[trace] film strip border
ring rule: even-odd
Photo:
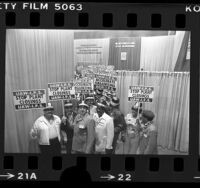
[[[130,156],[107,156],[95,157],[90,155],[88,156],[78,156],[74,155],[66,156],[54,156],[50,157],[40,156],[27,156],[25,155],[9,156],[8,155],[1,158],[1,162],[0,167],[8,174],[15,175],[11,180],[25,180],[56,181],[60,180],[63,181],[67,180],[68,182],[73,180],[74,182],[75,177],[79,178],[79,173],[83,173],[89,172],[89,178],[93,181],[105,181],[111,179],[104,179],[105,175],[112,177],[111,181],[126,182],[139,182],[143,181],[152,182],[170,182],[198,182],[200,177],[200,159],[194,157],[180,156],[142,156],[138,157]],[[36,178],[31,179],[31,176],[34,172]],[[69,172],[71,177],[74,179],[69,179]],[[83,181],[89,180],[88,178]]]
[[[196,5],[186,5],[180,4],[159,6],[159,4],[157,5],[134,4],[134,5],[118,3],[114,4],[106,3],[97,3],[96,5],[93,3],[59,3],[59,10],[56,10],[55,3],[48,3],[48,10],[37,10],[42,8],[41,3],[33,4],[32,2],[29,9],[22,10],[23,3],[19,2],[15,10],[8,10],[10,9],[0,11],[0,21],[1,27],[16,28],[47,28],[52,28],[57,29],[61,28],[80,29],[140,29],[144,28],[155,29],[162,29],[162,30],[171,28],[176,29],[183,29],[192,27],[189,17],[197,17],[197,14],[200,10],[200,6]],[[82,10],[77,10],[76,6],[81,4]],[[73,9],[69,9],[72,4]],[[170,12],[168,11],[170,8]]]
[[[31,12],[29,16],[29,26],[32,27],[37,27],[35,28],[42,26],[41,23],[41,16],[39,12]],[[90,23],[89,14],[87,13],[79,13],[78,16],[78,27],[85,28],[90,27]],[[13,26],[17,25],[18,21],[16,17],[16,13],[14,12],[6,12],[5,17],[5,25],[11,27],[15,27]],[[138,15],[134,13],[128,13],[127,16],[126,23],[126,27],[131,28],[136,28],[138,25]],[[151,14],[151,18],[150,23],[151,28],[161,28],[162,24],[162,15],[158,13],[153,13],[155,14]],[[101,24],[104,28],[108,28],[113,27],[113,22],[114,18],[112,13],[103,13],[102,18],[102,24]],[[53,18],[54,22],[53,21],[54,26],[58,28],[60,27],[64,27],[66,23],[65,20],[65,14],[63,13],[55,13]],[[174,23],[176,28],[183,29],[185,28],[186,24],[186,15],[184,14],[176,14],[175,22]]]
[[[191,55],[191,65],[193,62],[196,66],[191,66],[191,88],[196,88],[198,81],[198,74],[195,69],[199,70],[198,64],[193,61],[199,62],[199,46],[200,42],[199,31],[200,28],[198,10],[200,11],[199,5],[189,5],[189,9],[186,5],[181,4],[171,5],[154,5],[136,4],[132,5],[128,4],[119,4],[103,3],[99,4],[91,3],[81,3],[83,7],[83,11],[74,11],[68,10],[56,11],[52,8],[56,3],[49,3],[49,11],[41,10],[23,10],[19,9],[13,10],[0,11],[0,29],[28,28],[31,29],[98,29],[113,30],[117,29],[122,30],[191,30],[191,44],[192,48]],[[92,181],[106,181],[107,179],[100,178],[107,174],[115,177],[110,181],[129,181],[126,175],[131,173],[131,181],[177,181],[188,182],[200,180],[200,163],[198,147],[199,140],[198,127],[190,126],[190,141],[189,145],[190,151],[190,156],[123,156],[119,155],[111,156],[78,156],[74,155],[66,156],[54,156],[50,157],[44,156],[21,154],[4,154],[4,151],[1,151],[0,160],[0,169],[4,169],[4,172],[12,173],[16,176],[10,180],[31,180],[29,175],[27,176],[24,174],[35,172],[39,180],[59,180],[61,175],[65,169],[75,166],[83,170],[87,170],[90,174]],[[190,103],[194,110],[198,112],[198,92],[190,92]],[[196,115],[190,111],[190,125],[198,124]],[[1,131],[1,138],[4,138],[3,131]],[[5,59],[1,59],[1,67]],[[3,90],[0,95],[4,96]],[[23,173],[22,177],[19,173]],[[1,39],[2,42],[6,39]],[[3,141],[0,145],[3,146]]]

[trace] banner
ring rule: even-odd
[[[74,83],[75,95],[82,94],[93,94],[94,92],[94,85],[93,80],[90,79],[90,78],[84,77],[86,78],[79,79],[74,81]]]
[[[105,38],[103,39],[78,39],[74,40],[74,65],[76,66],[80,66],[80,65],[84,66],[93,65],[106,65],[108,64],[109,48],[109,38]]]
[[[56,83],[48,83],[48,96],[50,101],[57,100],[61,100],[70,99],[72,94],[73,96],[75,93],[74,89],[73,84],[72,82],[58,82]]]
[[[32,109],[37,108],[42,108],[46,107],[46,91],[45,89],[42,89],[38,90],[24,90],[14,91],[13,93],[14,105],[16,110]]]
[[[140,86],[129,86],[128,97],[128,101],[146,102],[152,102],[153,100],[154,91],[154,87]]]

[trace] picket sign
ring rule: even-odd
[[[24,110],[35,109],[42,108],[46,107],[46,90],[44,89],[38,89],[34,90],[23,90],[13,91],[13,100],[15,108],[15,110]]]

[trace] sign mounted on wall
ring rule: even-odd
[[[14,105],[16,110],[22,110],[38,108],[42,108],[46,107],[46,90],[44,89],[41,89],[37,90],[24,90],[14,91],[13,93]]]
[[[132,42],[128,41],[130,42],[126,41],[128,42],[123,41],[125,42],[115,42],[115,47],[118,48],[124,48],[131,47],[135,47],[136,43],[134,42]]]
[[[73,84],[72,82],[58,82],[56,83],[48,83],[48,96],[50,101],[61,100],[70,99],[72,94],[73,96],[75,93],[74,89]]]
[[[121,52],[121,59],[122,61],[126,61],[127,59],[127,52]]]
[[[75,39],[74,42],[74,65],[81,65],[85,66],[92,65],[106,65],[108,64],[109,50],[109,43],[110,39],[108,38],[104,38],[102,39]]]
[[[151,102],[153,101],[154,91],[154,87],[146,86],[129,86],[128,95],[128,101],[146,102]]]

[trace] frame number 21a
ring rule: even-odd
[[[37,180],[37,178],[36,173],[25,173],[19,172],[17,175],[17,179],[20,180]]]

